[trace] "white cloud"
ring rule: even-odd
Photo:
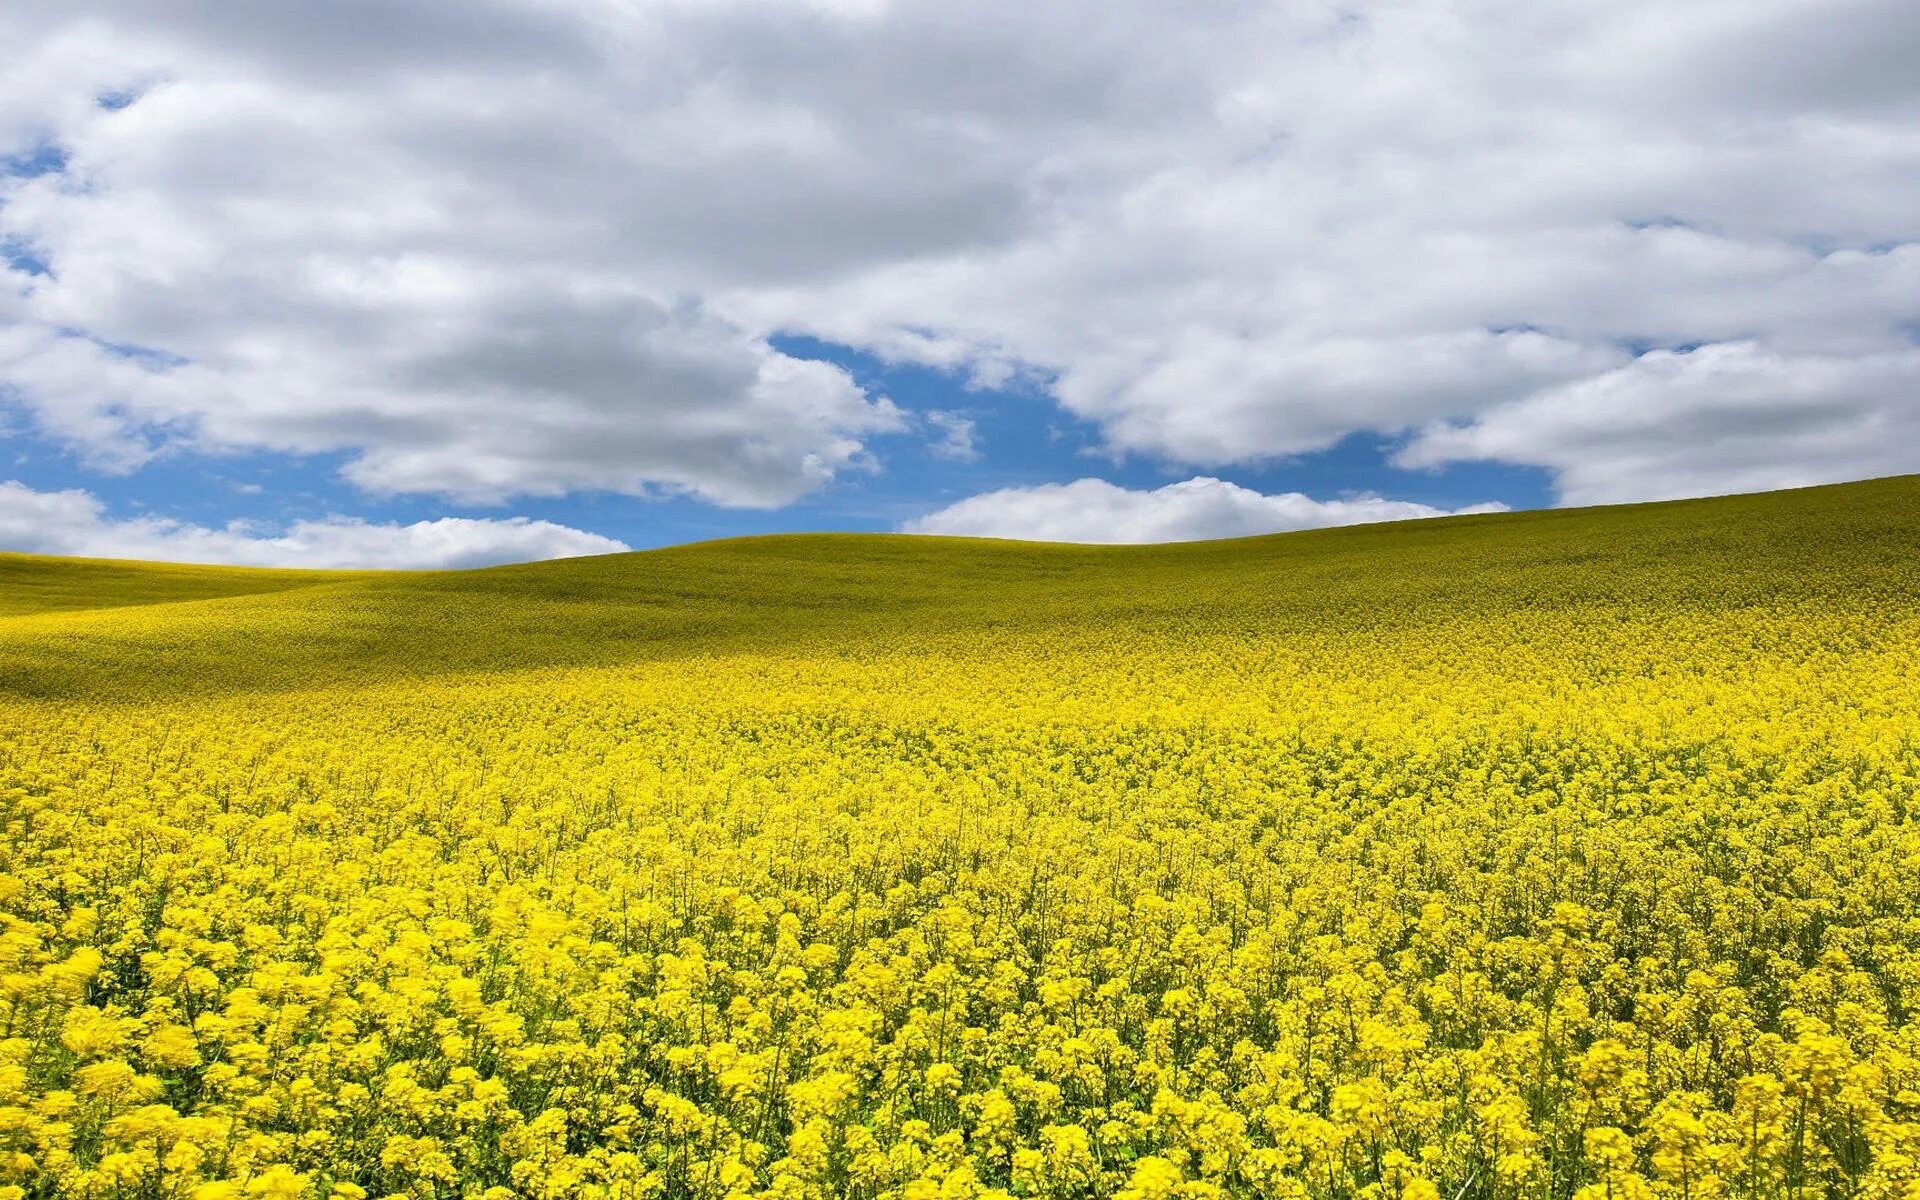
[[[869,466],[861,436],[904,428],[904,417],[886,400],[870,400],[837,366],[787,357],[696,310],[669,311],[636,296],[536,295],[532,286],[446,267],[427,280],[387,280],[372,294],[330,308],[263,299],[259,310],[219,317],[221,332],[183,333],[165,344],[198,347],[185,362],[133,354],[64,326],[25,324],[0,329],[0,373],[46,432],[78,447],[98,469],[131,470],[167,448],[355,451],[342,473],[371,493],[434,493],[477,504],[591,488],[640,495],[682,493],[727,506],[768,508],[789,503],[845,471]],[[213,365],[231,353],[209,343],[253,338],[241,361]],[[447,289],[444,305],[414,288]]]
[[[110,518],[103,503],[85,490],[36,491],[16,481],[0,482],[0,550],[30,553],[261,566],[317,568],[458,568],[625,551],[623,542],[554,523],[523,518],[497,519],[446,518],[409,524],[377,523],[342,517],[297,521],[275,534],[242,522],[215,529],[158,517]]]
[[[167,450],[237,446],[348,453],[350,480],[366,488],[492,500],[590,487],[770,507],[873,464],[875,440],[910,423],[839,369],[782,355],[768,338],[797,331],[992,381],[1031,380],[1121,451],[1210,468],[1311,451],[1349,436],[1458,424],[1630,372],[1640,348],[1735,342],[1784,361],[1869,362],[1910,350],[1920,307],[1919,7],[1908,0],[1609,0],[1170,5],[1144,0],[640,3],[348,0],[317,21],[297,7],[28,0],[0,11],[0,154],[64,146],[65,171],[0,181],[0,232],[52,268],[0,282],[0,380],[42,430],[121,470]],[[1767,443],[1781,473],[1868,473],[1885,455],[1806,449],[1846,438],[1861,411],[1840,400],[1808,408],[1810,439]],[[109,90],[139,94],[114,112],[94,102]]]
[[[1683,353],[1652,352],[1619,369],[1495,408],[1468,423],[1430,427],[1400,453],[1400,462],[1414,468],[1475,459],[1541,464],[1554,468],[1565,504],[1599,504],[1800,486],[1866,476],[1899,474],[1920,468],[1920,348],[1852,357],[1780,354],[1750,343],[1727,343]]]
[[[941,410],[930,410],[922,414],[924,422],[941,436],[929,443],[929,450],[937,457],[961,463],[977,461],[980,456],[977,444],[976,422],[963,414]]]
[[[1750,340],[1783,355],[1874,356],[1910,345],[1920,308],[1920,217],[1896,198],[1920,190],[1920,132],[1907,115],[1920,96],[1920,77],[1892,66],[1920,44],[1920,10],[1902,0],[1691,5],[1411,3],[1361,9],[1228,7],[1237,48],[1218,26],[1193,31],[1211,50],[1191,61],[1213,80],[1202,113],[1170,103],[1165,125],[1115,130],[1049,160],[1046,219],[997,247],[864,269],[834,286],[761,290],[748,298],[766,321],[801,321],[823,336],[882,345],[901,357],[964,365],[1020,360],[1039,366],[1062,405],[1099,423],[1114,448],[1210,467],[1320,450],[1357,431],[1395,435],[1437,420],[1458,420],[1623,368],[1642,347]],[[1823,469],[1867,473],[1865,460]]]
[[[1451,510],[1369,495],[1321,501],[1299,493],[1265,494],[1204,475],[1151,490],[1127,489],[1093,477],[1069,483],[1007,488],[974,496],[905,524],[903,532],[1081,543],[1151,543],[1236,537],[1304,529],[1505,510],[1501,504],[1486,504]]]

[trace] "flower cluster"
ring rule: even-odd
[[[1504,612],[1343,612],[1318,631],[1260,624],[1252,590],[1226,620],[1007,620],[991,637],[839,640],[589,665],[122,700],[0,700],[0,1200],[58,1196],[192,1200],[623,1198],[1287,1197],[1293,1200],[1920,1200],[1920,655],[1916,606],[1569,602]]]

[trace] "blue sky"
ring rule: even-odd
[[[349,0],[319,24],[291,9],[193,10],[106,1],[85,13],[34,2],[1,11],[0,275],[0,550],[310,565],[457,566],[766,532],[888,530],[1106,542],[1215,537],[1498,508],[1633,502],[1920,471],[1920,154],[1912,150],[1920,8],[1893,0],[1670,6],[1650,0],[1414,0],[1390,7],[1241,4],[1195,13],[1132,0],[954,6],[914,0],[736,0],[721,6]]]
[[[790,505],[772,510],[727,508],[684,497],[639,498],[609,493],[517,498],[506,508],[513,514],[593,531],[639,548],[750,534],[817,531],[888,531],[977,493],[1097,477],[1126,488],[1148,490],[1191,477],[1190,472],[1103,450],[1098,428],[1064,413],[1034,389],[971,389],[951,371],[884,363],[872,356],[803,336],[775,343],[794,356],[823,359],[845,368],[864,387],[910,412],[954,412],[974,421],[977,459],[958,462],[916,432],[878,438],[871,446],[878,469],[853,471]],[[342,454],[171,454],[123,475],[92,470],[73,453],[25,428],[13,428],[4,442],[11,458],[3,475],[40,491],[84,488],[106,503],[110,519],[154,515],[208,527],[240,519],[271,528],[338,515],[378,522],[410,523],[448,517],[499,518],[504,506],[451,503],[438,497],[370,495],[341,481]],[[1539,469],[1480,463],[1411,471],[1390,466],[1391,440],[1358,434],[1329,450],[1214,474],[1254,491],[1333,496],[1356,493],[1383,494],[1448,510],[1495,501],[1513,508],[1542,507],[1552,502],[1548,476]]]

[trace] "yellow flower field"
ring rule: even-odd
[[[1274,1196],[1379,1200],[1920,1200],[1920,479],[1715,501],[1462,519],[1174,547],[1096,549],[871,536],[771,538],[470,573],[315,575],[0,558],[0,1200],[28,1197],[1128,1197]]]

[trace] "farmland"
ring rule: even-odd
[[[465,573],[253,572],[0,555],[0,1197],[900,1197],[1289,1197],[1298,1200],[1920,1200],[1920,477],[1696,502],[1469,517],[1175,546],[1099,548],[875,535],[775,536]]]

